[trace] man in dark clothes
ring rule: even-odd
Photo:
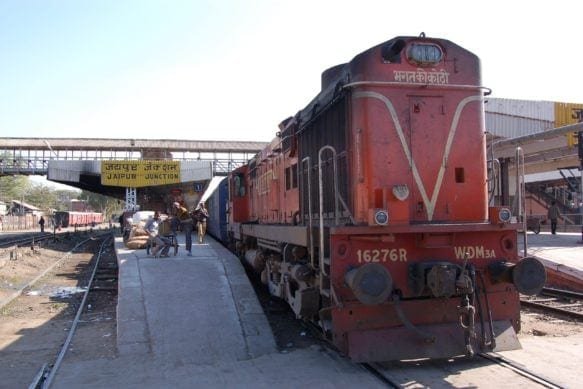
[[[185,235],[185,247],[187,252],[187,256],[192,256],[191,250],[192,242],[193,220],[187,208],[181,205],[177,202],[173,202],[173,207],[175,211],[176,216],[181,223],[182,229]]]
[[[123,212],[119,217],[120,229],[120,231],[123,237],[124,229],[124,224],[125,220]]]
[[[547,215],[551,222],[551,232],[552,234],[556,234],[557,224],[558,219],[561,215],[560,210],[556,203],[556,201],[552,201],[551,206],[548,211]]]

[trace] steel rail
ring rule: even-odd
[[[48,370],[48,364],[46,363],[45,362],[34,378],[32,383],[28,386],[28,389],[34,389],[38,388],[45,376]]]
[[[93,239],[94,238],[88,238],[79,243],[72,249],[63,256],[62,258],[55,262],[30,281],[0,302],[0,309],[7,305],[15,299],[19,297],[25,289],[35,284],[39,280],[43,277],[55,267],[63,262],[70,257],[71,254],[79,247],[84,244]]]
[[[564,387],[548,378],[540,374],[532,372],[519,364],[496,353],[492,352],[488,353],[477,353],[476,358],[478,356],[495,363],[505,368],[512,370],[516,373],[536,383],[548,388],[556,388],[563,389]],[[371,362],[369,363],[360,363],[361,366],[372,374],[382,382],[391,388],[405,388],[409,385],[401,385],[392,377],[385,373],[386,369],[377,362]],[[316,337],[323,341],[326,346],[336,352],[339,352],[337,348],[324,337],[318,327],[311,322],[307,322],[309,330],[312,330]]]
[[[543,311],[547,311],[566,316],[575,319],[579,321],[583,321],[583,312],[572,311],[558,307],[547,305],[544,304],[521,299],[520,302],[521,305],[532,308],[539,309]]]
[[[88,282],[87,287],[72,324],[67,338],[62,347],[55,362],[52,367],[47,377],[42,384],[42,389],[47,389],[51,386],[55,376],[58,371],[75,333],[77,327],[92,285],[105,245],[111,240],[112,236],[110,233],[109,236],[104,239],[100,247],[91,276]]]
[[[381,367],[376,367],[379,366],[375,363],[361,363],[361,366],[368,371],[378,379],[385,384],[390,388],[399,389],[404,388],[404,386],[400,384],[383,372],[385,369]]]
[[[528,379],[545,387],[549,388],[553,388],[561,389],[565,387],[537,373],[531,371],[516,362],[506,358],[496,353],[481,353],[476,355],[495,363],[503,367],[507,368]]]
[[[17,245],[21,245],[23,246],[36,241],[40,241],[45,240],[53,236],[53,234],[51,233],[44,233],[41,235],[37,235],[37,236],[21,238],[12,240],[8,240],[0,241],[0,248],[8,248]]]
[[[547,388],[563,388],[563,386],[540,374],[530,371],[523,366],[496,353],[480,353],[476,355],[480,357],[496,364],[504,368],[510,369],[519,375],[536,383]],[[389,387],[392,388],[404,388],[409,386],[407,384],[403,385],[399,383],[392,377],[386,373],[387,369],[378,363],[360,363],[363,367]]]
[[[552,288],[548,288],[544,287],[541,293],[541,294],[549,296],[551,296],[563,298],[569,298],[583,300],[583,293],[566,290]]]
[[[523,299],[520,300],[521,305],[532,308],[557,314],[566,316],[574,319],[578,321],[583,321],[583,311],[578,311],[567,309],[565,308],[578,306],[571,303],[562,303],[559,301],[555,300],[556,298],[563,299],[572,299],[579,300],[580,303],[583,303],[583,293],[580,293],[566,290],[551,288],[543,288],[540,294],[542,296],[548,296],[555,299],[539,299],[534,301]],[[555,302],[559,305],[555,306],[545,304],[543,303],[548,301],[549,302]]]

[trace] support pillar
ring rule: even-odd
[[[137,192],[136,188],[126,188],[125,210],[126,211],[135,211],[137,207]]]

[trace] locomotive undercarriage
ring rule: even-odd
[[[281,250],[273,250],[274,246],[258,239],[249,239],[246,245],[239,245],[239,253],[243,253],[245,260],[257,273],[261,274],[261,280],[268,288],[271,295],[285,300],[290,306],[298,318],[310,320],[317,316],[320,309],[320,292],[318,286],[319,278],[310,265],[306,247],[289,244],[284,244]]]
[[[306,246],[243,235],[236,250],[254,270],[261,275],[262,282],[267,285],[270,294],[286,301],[298,318],[314,322],[322,328],[324,334],[344,353],[356,361],[390,360],[409,358],[432,358],[474,354],[479,352],[508,350],[521,348],[516,335],[520,328],[518,293],[533,287],[521,281],[519,266],[500,260],[490,261],[489,267],[477,269],[465,259],[462,264],[445,261],[412,262],[408,266],[407,293],[403,293],[403,286],[394,284],[384,266],[368,263],[346,272],[340,283],[330,277],[330,262],[325,259],[323,272],[318,266],[320,261],[311,257]],[[528,268],[534,264],[527,260],[522,268]]]
[[[516,290],[510,285],[487,290],[482,273],[477,274],[473,266],[461,267],[457,264],[440,261],[414,264],[410,266],[409,282],[418,288],[417,297],[403,298],[401,289],[396,288],[392,290],[388,299],[381,303],[369,304],[360,297],[361,292],[356,290],[357,301],[347,300],[333,309],[332,316],[334,323],[334,343],[353,360],[361,362],[421,358],[440,358],[465,355],[470,357],[479,352],[513,350],[521,347],[516,336],[519,329],[519,308]],[[348,284],[353,289],[360,287]]]

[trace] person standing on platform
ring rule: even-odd
[[[40,226],[41,233],[45,231],[44,230],[45,220],[43,216],[41,216],[39,221],[38,223]]]
[[[204,237],[206,233],[207,221],[209,215],[207,211],[203,202],[201,202],[195,210],[194,213],[194,218],[198,224],[198,243],[202,245]]]
[[[182,229],[185,235],[185,247],[187,252],[187,256],[192,256],[191,250],[192,246],[193,219],[188,211],[188,209],[182,206],[178,202],[174,202],[173,207],[174,207],[176,216],[181,223]]]
[[[552,234],[556,234],[557,225],[558,219],[561,215],[560,210],[556,203],[557,202],[553,200],[551,203],[551,207],[549,208],[548,213],[547,215],[551,222],[551,232]]]
[[[122,213],[119,217],[120,228],[120,232],[123,237],[124,231],[124,223],[125,221],[124,214],[122,211]]]

